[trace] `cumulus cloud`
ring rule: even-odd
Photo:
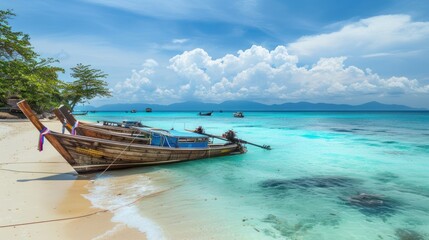
[[[409,15],[383,15],[364,19],[345,25],[339,30],[334,32],[312,36],[305,36],[288,45],[288,48],[291,52],[300,56],[307,56],[324,57],[350,55],[381,56],[400,54],[404,51],[409,52],[410,48],[427,45],[429,38],[429,22],[414,22]],[[397,50],[402,48],[402,52]]]
[[[159,65],[156,61],[152,59],[147,59],[142,65],[142,69],[138,71],[132,70],[131,77],[122,82],[117,83],[113,89],[113,91],[117,97],[121,97],[131,98],[131,101],[138,101],[148,91],[153,90],[152,81],[148,78],[155,73],[155,68]]]
[[[383,78],[370,70],[346,65],[347,57],[320,58],[313,66],[300,66],[298,57],[289,53],[285,46],[279,46],[271,51],[263,47],[255,45],[248,49],[239,51],[235,54],[227,54],[220,58],[214,59],[204,50],[199,48],[184,52],[171,58],[167,67],[158,70],[162,72],[168,71],[168,77],[174,81],[168,81],[162,78],[154,69],[159,65],[153,60],[147,60],[140,71],[133,71],[131,77],[115,87],[115,92],[126,96],[144,92],[144,98],[149,99],[153,102],[165,101],[165,98],[176,101],[193,99],[209,102],[221,102],[227,100],[250,100],[264,102],[278,102],[308,100],[333,99],[337,98],[371,96],[375,99],[387,96],[399,96],[407,94],[422,94],[429,92],[429,85],[421,85],[418,80],[405,77],[395,77]]]

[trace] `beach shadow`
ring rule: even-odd
[[[91,176],[89,175],[78,175],[77,173],[73,172],[68,172],[66,173],[60,173],[49,176],[42,177],[38,178],[22,179],[18,179],[17,182],[21,182],[38,181],[68,181],[83,180],[87,180],[91,178]],[[45,172],[33,172],[36,173],[47,173]]]
[[[5,171],[17,173],[27,173],[34,174],[32,173],[41,174],[63,174],[58,172],[54,172],[38,171],[28,171],[18,170],[2,168],[1,167],[0,171]],[[70,174],[72,174],[71,172]]]
[[[101,177],[107,177],[111,178],[118,177],[144,174],[159,171],[164,169],[168,169],[170,168],[165,168],[166,164],[165,166],[148,166],[136,168],[123,169],[113,170],[108,171],[104,173],[100,172],[89,173],[83,174],[79,174],[75,172],[66,172],[62,173],[56,172],[29,171],[23,171],[7,169],[0,169],[1,170],[22,173],[50,174],[52,175],[38,178],[18,179],[17,182],[42,181],[63,181],[86,180],[95,180]],[[172,164],[168,164],[171,166]]]

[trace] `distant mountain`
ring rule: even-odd
[[[188,101],[189,102],[176,103],[167,105],[136,103],[132,104],[111,104],[98,107],[88,106],[78,107],[77,110],[84,111],[129,111],[133,109],[140,111],[145,111],[146,108],[151,108],[155,111],[237,111],[425,111],[428,109],[412,108],[404,105],[384,104],[374,101],[359,105],[335,104],[300,102],[268,105],[249,101],[226,101],[219,104]]]
[[[412,111],[427,110],[425,109],[420,109],[408,107],[409,106],[390,104],[384,104],[374,101],[358,105],[337,104],[317,103],[302,102],[294,103],[285,103],[277,106],[283,109],[287,109],[290,111]]]

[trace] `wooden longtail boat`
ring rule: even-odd
[[[64,115],[60,111],[59,109],[54,109],[54,113],[57,117],[61,123],[65,123],[64,127],[71,133],[73,133],[73,130],[79,135],[90,137],[123,142],[126,143],[130,143],[132,142],[138,144],[149,144],[150,142],[149,134],[144,133],[137,129],[133,129],[117,127],[106,126],[105,128],[96,127],[99,125],[84,123],[79,123],[78,126],[73,129],[73,127],[76,122],[75,118],[70,114],[74,122],[70,123],[66,120]],[[109,130],[113,128],[114,129],[118,128],[118,130],[116,131]],[[125,131],[129,129],[131,131]]]
[[[189,148],[156,146],[130,143],[131,144],[97,138],[75,135],[63,134],[48,130],[33,113],[30,107],[24,99],[17,104],[21,110],[37,129],[53,146],[78,173],[84,173],[98,171],[128,168],[141,166],[162,164],[185,161],[237,154],[245,153],[247,149],[239,143],[216,144],[211,144],[206,147],[195,147]]]
[[[114,132],[132,135],[140,134],[140,131],[132,128],[127,128],[119,126],[114,126],[109,124],[103,125],[87,123],[83,122],[79,122],[77,129],[77,133],[81,135],[85,135],[84,132],[79,130],[79,127],[85,126],[89,126],[96,129],[101,129]],[[71,133],[72,130],[74,125],[76,124],[77,120],[70,112],[68,108],[64,106],[60,106],[58,109],[54,109],[54,112],[57,117],[62,123],[66,122],[66,129]],[[147,127],[149,126],[143,125],[140,127]]]

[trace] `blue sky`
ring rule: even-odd
[[[370,101],[376,101],[429,108],[429,2],[425,0],[360,0],[299,0],[246,0],[227,1],[221,0],[171,0],[167,1],[131,0],[71,0],[67,1],[45,0],[4,0],[1,9],[13,9],[18,16],[9,22],[15,29],[29,34],[35,49],[45,57],[53,57],[60,60],[60,66],[66,69],[66,74],[60,76],[63,80],[71,81],[69,69],[78,63],[89,64],[109,74],[107,80],[114,96],[108,99],[94,99],[90,104],[97,105],[118,102],[124,103],[139,102],[164,104],[192,100],[207,102],[221,102],[227,100],[249,100],[266,103],[296,102],[301,101],[358,104]]]

